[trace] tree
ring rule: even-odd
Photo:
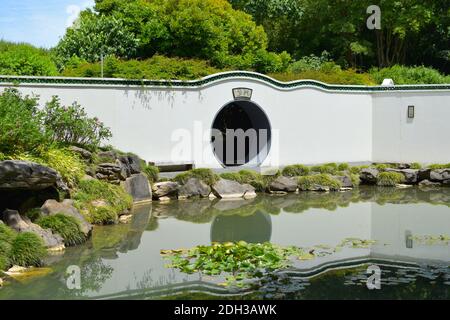
[[[3,41],[0,41],[0,74],[9,75],[47,76],[52,76],[57,75],[57,68],[48,51],[34,47],[28,44],[16,44]]]
[[[133,56],[138,46],[138,41],[132,32],[125,27],[122,21],[113,17],[107,17],[96,14],[88,10],[82,12],[80,16],[75,22],[73,26],[67,29],[66,33],[55,49],[56,54],[59,60],[58,62],[63,65],[73,57],[75,56],[90,62],[99,61],[102,55],[114,55],[119,57],[128,58]]]

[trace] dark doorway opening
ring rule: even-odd
[[[211,139],[216,157],[223,165],[228,167],[245,165],[258,166],[264,161],[270,149],[271,139],[271,132],[270,123],[264,111],[257,105],[250,101],[235,101],[228,104],[221,109],[214,120],[212,125],[213,133]]]

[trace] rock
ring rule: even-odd
[[[14,210],[5,210],[2,215],[2,219],[5,223],[7,225],[13,229],[18,232],[30,232],[34,233],[43,239],[44,245],[49,249],[54,249],[59,250],[64,247],[64,242],[62,237],[58,234],[54,234],[49,230],[41,228],[40,226],[33,223],[27,218],[19,215],[18,211]]]
[[[96,173],[96,178],[100,180],[116,181],[119,180],[124,181],[129,175],[127,172],[126,167],[122,165],[120,161],[118,159],[116,163],[102,163],[97,166]]]
[[[141,162],[143,161],[137,156],[132,154],[128,155],[118,156],[117,163],[121,166],[122,170],[121,174],[126,178],[129,177],[134,174],[138,174],[142,172]]]
[[[286,177],[284,176],[280,176],[270,183],[269,188],[272,191],[277,191],[294,192],[297,190],[298,186],[297,187],[297,182],[295,179]]]
[[[211,192],[211,188],[205,183],[199,179],[195,178],[190,178],[186,183],[179,188],[179,192],[178,194],[179,198],[180,198],[202,197],[204,198],[208,197]]]
[[[90,237],[93,227],[77,209],[73,205],[73,200],[66,199],[62,203],[55,200],[47,200],[41,208],[41,213],[46,216],[50,215],[61,214],[72,217],[76,219],[80,222],[81,231],[83,232],[86,237]]]
[[[102,199],[97,199],[99,200],[94,200],[89,204],[95,208],[106,207],[110,205],[106,202],[106,201]]]
[[[385,170],[387,171],[385,172],[395,172],[400,173],[404,175],[405,179],[404,183],[409,184],[416,184],[418,181],[418,176],[419,170],[415,169],[393,169],[389,168]]]
[[[360,175],[360,179],[362,184],[375,184],[377,183],[377,179],[379,172],[377,169],[373,168],[365,168],[361,170]]]
[[[12,160],[0,161],[0,190],[41,190],[56,186],[59,176],[57,171],[45,166],[33,162]]]
[[[330,187],[326,186],[318,185],[319,184],[314,184],[309,190],[309,191],[322,192],[328,192],[330,191]]]
[[[238,182],[225,179],[221,179],[212,186],[212,191],[216,197],[224,199],[229,198],[243,198],[246,193],[250,193],[255,190],[249,189],[248,185],[242,185]]]
[[[132,219],[133,216],[131,215],[123,215],[119,217],[119,223],[126,224],[130,223]]]
[[[145,201],[152,201],[152,191],[147,178],[144,174],[134,174],[121,183],[124,188],[133,198],[134,202]]]
[[[252,185],[248,184],[243,184],[243,187],[246,188],[246,191],[243,197],[245,199],[251,199],[257,197],[256,190]]]
[[[89,162],[93,161],[92,160],[92,156],[93,156],[91,152],[85,149],[78,147],[74,146],[70,146],[72,147],[69,147],[69,150],[77,154],[83,159]]]
[[[334,176],[335,179],[341,182],[342,188],[340,189],[347,188],[353,188],[354,186],[352,180],[347,176]]]
[[[170,181],[167,181],[163,182],[155,183],[152,188],[153,198],[158,199],[165,197],[172,198],[170,197],[175,197],[175,199],[178,195],[179,186],[178,183]]]
[[[97,153],[98,158],[103,162],[115,162],[115,161],[117,158],[117,154],[115,151],[109,150],[111,151],[102,151]]]
[[[450,180],[450,169],[439,169],[437,170],[432,170],[430,173],[430,180],[434,182],[444,183],[446,180]]]
[[[407,163],[399,163],[401,164],[397,164],[397,168],[401,170],[406,169],[410,169],[411,167],[411,165]]]
[[[431,188],[436,187],[440,187],[441,185],[440,183],[436,182],[432,182],[428,180],[424,180],[419,183],[419,187],[428,187],[426,188],[430,187]]]

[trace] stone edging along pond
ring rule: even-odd
[[[71,150],[86,162],[85,176],[81,178],[77,186],[69,186],[61,179],[61,175],[51,168],[27,161],[15,160],[0,161],[0,270],[7,270],[13,265],[12,272],[24,267],[41,266],[43,258],[47,251],[60,252],[66,247],[76,245],[85,241],[91,236],[93,224],[103,224],[126,223],[130,221],[133,203],[155,200],[163,203],[167,201],[201,198],[216,198],[223,199],[252,198],[261,192],[279,195],[306,191],[321,192],[345,191],[357,187],[361,184],[388,187],[404,187],[416,185],[422,188],[431,188],[450,186],[450,164],[442,165],[432,165],[423,169],[419,164],[375,164],[368,166],[350,166],[344,163],[340,164],[330,163],[318,166],[291,165],[284,168],[273,175],[262,175],[255,171],[245,170],[217,175],[210,169],[195,169],[179,174],[171,180],[159,179],[157,169],[136,156],[113,150],[102,151],[97,154],[92,154],[86,150],[74,147]],[[33,248],[32,253],[24,256],[24,246]]]

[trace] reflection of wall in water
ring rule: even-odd
[[[380,242],[371,247],[371,255],[376,257],[385,255],[393,257],[397,255],[405,257],[421,259],[432,259],[449,261],[450,257],[450,246],[446,244],[427,245],[419,242],[413,238],[419,236],[429,236],[450,235],[450,211],[448,207],[443,205],[417,204],[386,204],[382,206],[376,204],[372,204],[372,231],[371,238],[381,240]]]

